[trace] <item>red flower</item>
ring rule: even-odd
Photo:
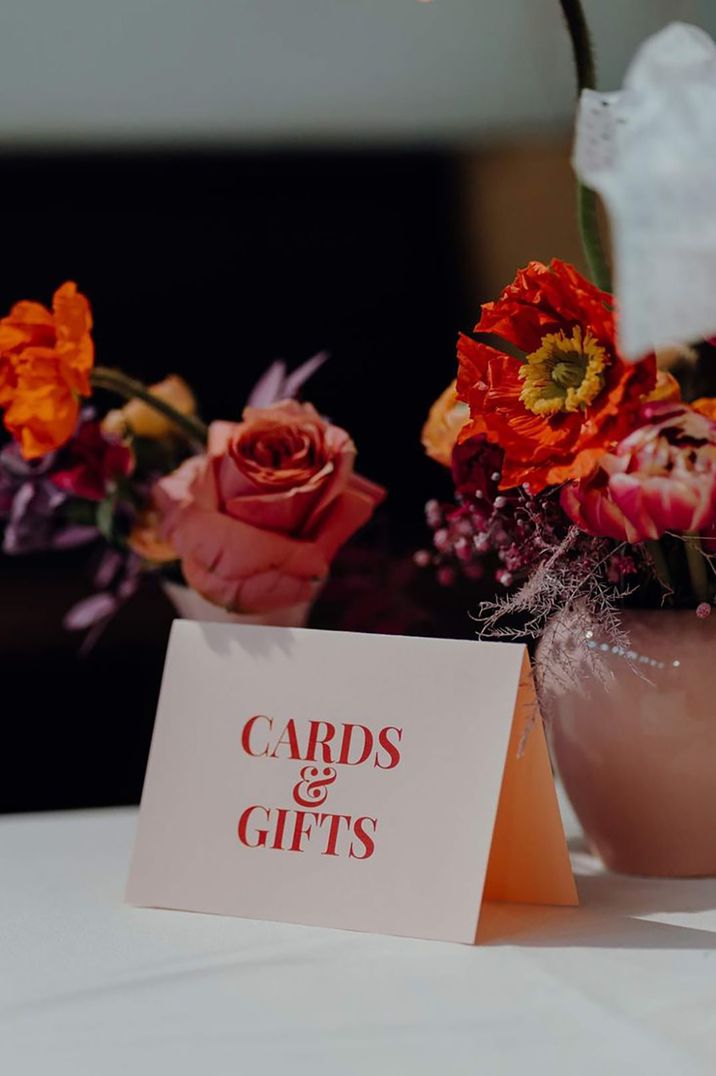
[[[51,475],[52,482],[62,491],[86,500],[101,501],[108,494],[110,485],[119,478],[130,474],[133,467],[133,457],[129,448],[123,444],[104,436],[98,422],[88,420],[80,426],[75,436],[67,445],[62,454],[62,467]]]
[[[549,267],[534,261],[521,271],[496,302],[484,304],[475,332],[495,334],[524,354],[524,359],[461,335],[459,341],[458,397],[469,405],[471,417],[459,435],[460,442],[481,433],[504,450],[501,489],[524,485],[534,494],[547,486],[582,477],[591,471],[602,454],[633,429],[635,413],[655,385],[656,369],[653,356],[635,364],[626,364],[616,354],[612,297],[594,286],[569,265],[554,259]]]
[[[492,510],[494,500],[497,495],[501,472],[503,454],[500,448],[487,442],[484,436],[477,436],[455,446],[452,455],[452,474],[456,492],[460,497],[469,497],[477,502],[477,507],[489,516]]]

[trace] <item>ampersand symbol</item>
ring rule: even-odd
[[[317,766],[306,766],[300,772],[302,780],[297,783],[293,790],[294,800],[301,806],[307,807],[318,806],[324,803],[328,795],[328,788],[336,779],[337,774],[333,767],[325,767],[321,772]]]

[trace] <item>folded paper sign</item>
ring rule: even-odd
[[[128,887],[128,901],[137,904],[474,943],[481,906],[486,899],[574,905],[576,896],[542,729],[537,714],[527,651],[514,645],[176,621],[172,631]]]

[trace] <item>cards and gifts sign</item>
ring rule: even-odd
[[[369,765],[386,770],[394,769],[400,762],[399,746],[403,729],[392,726],[382,728],[375,734],[365,725],[343,724],[339,733],[334,723],[311,720],[303,731],[296,719],[290,718],[277,735],[275,726],[284,724],[263,713],[249,718],[241,732],[241,748],[249,757],[270,760],[285,757],[297,762],[310,762],[299,768],[297,781],[291,790],[292,808],[252,804],[244,809],[238,821],[238,837],[243,846],[301,853],[310,845],[326,856],[346,855],[350,858],[369,859],[374,853],[378,819],[367,815],[356,817],[331,812],[327,804],[329,793],[342,767]]]
[[[514,645],[176,621],[172,630],[128,887],[128,900],[134,904],[467,942],[474,942],[484,899],[571,904],[576,897],[542,729],[535,717],[534,689],[525,649]]]

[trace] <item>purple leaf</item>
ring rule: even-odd
[[[283,361],[278,360],[271,364],[258,381],[252,390],[247,401],[247,406],[261,408],[269,406],[281,398],[281,390],[286,378],[286,367]]]
[[[284,398],[291,398],[295,397],[302,386],[329,358],[329,353],[326,351],[321,351],[306,361],[290,374],[285,380],[283,387],[283,394]]]
[[[60,550],[72,549],[88,543],[96,539],[99,535],[99,531],[94,526],[76,524],[74,525],[69,525],[65,530],[59,531],[52,540],[52,548]]]
[[[268,407],[284,399],[292,399],[296,396],[303,385],[323,364],[329,357],[328,352],[322,351],[310,358],[288,376],[285,362],[279,360],[271,364],[256,384],[249,396],[247,406],[261,408]]]
[[[63,626],[68,630],[84,630],[97,624],[101,621],[113,615],[116,610],[118,602],[115,596],[107,592],[101,592],[82,600],[73,606],[65,615],[63,619]]]
[[[100,561],[94,576],[94,585],[101,589],[109,586],[117,574],[123,567],[127,557],[120,552],[112,548],[108,548],[103,554]]]

